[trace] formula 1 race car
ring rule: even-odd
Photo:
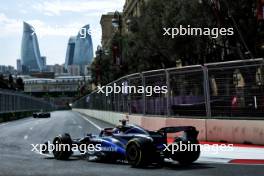
[[[51,116],[49,112],[45,112],[41,111],[42,112],[33,113],[33,118],[50,118]]]
[[[53,143],[54,147],[56,145],[61,147],[56,147],[51,151],[53,154],[55,159],[62,160],[67,160],[73,153],[73,146],[78,146],[80,151],[82,151],[81,146],[90,146],[86,148],[94,146],[99,147],[94,150],[88,150],[85,152],[85,156],[94,157],[103,162],[127,161],[132,167],[145,167],[151,165],[158,165],[162,166],[164,159],[169,159],[180,162],[180,164],[187,165],[192,163],[198,159],[200,155],[200,147],[197,139],[198,131],[193,126],[168,127],[162,128],[157,131],[150,131],[136,125],[128,124],[126,120],[121,120],[122,124],[117,126],[114,128],[106,128],[102,130],[99,135],[88,134],[84,138],[78,139],[71,139],[69,134],[60,135],[54,138]],[[185,145],[197,144],[196,150],[179,150],[179,145]],[[180,133],[180,136],[173,138],[174,140],[169,145],[167,138],[169,133]],[[65,150],[65,145],[70,146],[69,150]]]

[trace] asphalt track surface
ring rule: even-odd
[[[67,111],[62,111],[58,112],[53,112],[50,119],[35,119],[31,117],[7,123],[0,124],[0,175],[61,175],[65,176],[72,175],[76,176],[80,175],[91,176],[124,176],[122,175],[131,176],[163,176],[167,175],[184,176],[264,176],[264,165],[247,165],[225,164],[219,164],[198,162],[193,164],[192,166],[184,167],[174,163],[168,163],[162,168],[152,168],[140,169],[132,168],[126,164],[108,164],[93,162],[89,162],[83,159],[77,158],[73,158],[68,161],[58,161],[52,158],[41,155],[31,151],[32,147],[31,144],[37,144],[42,143],[48,140],[52,140],[55,135],[67,132],[71,134],[72,138],[76,138],[81,137],[88,133],[99,133],[99,127],[108,127],[109,125],[103,122],[90,118],[86,119],[75,112]]]

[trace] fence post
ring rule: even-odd
[[[2,112],[3,108],[2,106],[3,102],[2,104],[3,101],[2,96],[3,98],[1,91],[0,94],[0,112]]]
[[[117,105],[116,98],[116,94],[114,92],[113,96],[114,94],[113,98],[114,97],[113,105],[114,109],[114,112],[117,112],[116,103]],[[111,83],[111,85],[112,85],[112,84]]]
[[[123,113],[127,113],[129,111],[126,111],[127,105],[126,100],[126,96],[123,92],[122,94],[122,90],[120,96],[121,94],[122,97],[122,111]],[[126,82],[124,78],[122,81],[121,79],[121,86],[120,84],[121,88],[122,89],[122,85],[125,81]]]
[[[208,72],[208,68],[205,66],[201,67],[203,68],[203,73],[204,87],[203,85],[204,89],[205,104],[206,108],[206,114],[207,118],[211,118],[211,109],[210,94],[209,78]]]
[[[128,114],[131,115],[132,114],[131,107],[131,95],[128,91],[128,96],[127,94],[128,98],[127,102],[128,108]],[[130,83],[130,79],[128,76],[127,81],[127,83],[130,87],[131,81]]]
[[[171,107],[170,109],[171,105],[171,94],[170,79],[170,75],[168,70],[165,70],[166,78],[167,92],[168,90],[166,97],[167,105],[166,109],[168,118],[170,115],[171,117]]]
[[[143,115],[146,115],[146,99],[145,90],[143,94],[142,93],[143,98],[142,96],[143,100],[143,113],[142,111]],[[141,73],[142,83],[142,85],[145,89],[145,78],[143,73]]]

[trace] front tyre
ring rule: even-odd
[[[55,147],[53,151],[54,158],[58,160],[65,160],[69,159],[69,158],[72,154],[72,142],[71,138],[69,134],[62,134],[64,135],[60,135],[54,138],[53,143],[54,147]]]

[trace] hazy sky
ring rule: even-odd
[[[35,29],[39,42],[41,55],[47,57],[47,64],[61,64],[65,62],[65,58],[68,39],[71,36],[77,35],[79,30],[86,24],[90,24],[92,34],[94,51],[101,42],[101,32],[100,19],[102,14],[113,11],[122,11],[125,0],[0,0],[0,65],[12,65],[16,67],[16,59],[20,57],[20,50],[23,28],[23,21],[25,21],[32,25]]]

